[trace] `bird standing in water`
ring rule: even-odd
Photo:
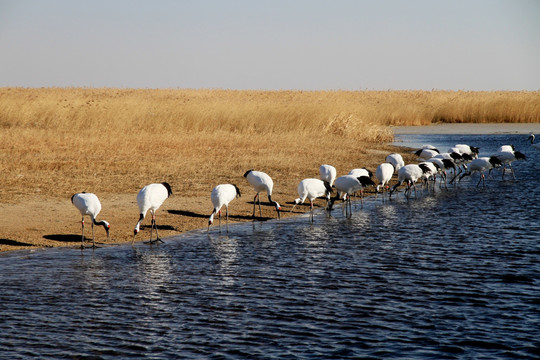
[[[106,231],[108,241],[110,238],[109,229],[110,231],[110,225],[107,221],[103,220],[97,222],[96,219],[97,216],[101,210],[101,206],[100,202],[98,198],[95,194],[91,193],[81,192],[73,195],[71,199],[74,206],[78,209],[82,216],[81,225],[82,223],[82,231],[81,248],[84,248],[84,224],[85,226],[84,217],[87,215],[91,217],[92,223],[92,240],[93,244],[92,247],[95,247],[94,225],[103,226]]]

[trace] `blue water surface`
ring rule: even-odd
[[[476,187],[477,177],[432,192],[424,190],[407,199],[401,191],[390,200],[372,197],[354,204],[351,218],[346,217],[338,205],[329,217],[321,208],[312,225],[307,215],[292,219],[232,225],[229,233],[195,231],[167,239],[164,244],[153,246],[142,244],[105,247],[94,250],[65,248],[0,254],[0,357],[5,358],[111,358],[316,359],[532,359],[540,357],[540,214],[539,195],[540,153],[529,146],[524,135],[398,135],[396,144],[416,147],[429,142],[444,151],[459,142],[481,147],[481,155],[490,155],[501,144],[513,144],[529,158],[514,164],[517,181],[510,176],[503,180],[499,171],[486,181],[486,187]]]

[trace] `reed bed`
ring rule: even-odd
[[[393,138],[390,125],[427,125],[440,122],[540,122],[540,92],[460,92],[438,91],[240,91],[218,90],[155,90],[68,88],[0,88],[1,168],[5,178],[0,191],[0,201],[8,201],[18,195],[42,193],[64,197],[79,187],[91,189],[100,184],[105,192],[133,191],[149,177],[156,179],[172,177],[181,178],[194,192],[216,172],[227,178],[227,172],[242,172],[246,166],[277,170],[284,166],[295,167],[297,162],[334,162],[352,151],[360,153],[369,147],[390,142]]]
[[[442,122],[540,122],[540,92],[458,92],[436,91],[269,91],[113,89],[71,88],[0,88],[0,170],[2,174],[0,189],[0,207],[29,201],[53,199],[68,203],[69,211],[74,212],[68,200],[73,193],[81,191],[95,192],[104,198],[116,194],[126,194],[131,200],[129,210],[131,215],[137,212],[134,202],[135,194],[142,186],[152,182],[168,181],[173,187],[178,207],[191,198],[191,204],[202,202],[198,222],[182,229],[205,226],[201,214],[210,213],[209,191],[219,183],[236,183],[248,190],[242,173],[251,168],[265,171],[275,179],[275,198],[290,201],[296,197],[296,186],[302,178],[318,176],[319,164],[332,163],[341,174],[355,167],[375,168],[394,147],[387,144],[393,140],[391,125],[426,125]],[[124,235],[115,237],[125,240],[133,224],[129,223]],[[244,215],[251,210],[244,199]],[[114,215],[119,219],[124,215],[117,210]],[[35,225],[36,233],[46,231]],[[0,239],[10,235],[0,234]]]

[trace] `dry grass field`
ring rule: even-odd
[[[100,197],[103,208],[98,218],[110,221],[112,242],[129,242],[139,214],[135,198],[140,187],[153,182],[169,181],[174,193],[157,213],[161,236],[165,236],[205,226],[212,208],[209,195],[214,186],[221,183],[236,183],[245,196],[232,202],[230,208],[234,221],[250,221],[253,193],[242,174],[251,168],[267,172],[275,181],[273,198],[283,206],[286,215],[296,194],[297,182],[308,177],[318,177],[318,167],[324,163],[334,164],[341,175],[353,168],[364,167],[374,170],[394,148],[389,145],[393,138],[391,125],[427,125],[440,122],[472,122],[479,123],[510,122],[540,123],[540,92],[361,91],[357,92],[334,91],[139,90],[68,88],[46,88],[40,89],[0,88],[0,170],[3,178],[0,187],[0,251],[31,247],[75,245],[80,238],[80,215],[70,202],[71,194],[82,191],[93,192]],[[269,219],[276,215],[268,205],[263,215]],[[98,243],[106,239],[100,227],[96,233]],[[296,207],[295,214],[306,211],[306,207]],[[138,237],[142,239],[147,235],[146,228]]]

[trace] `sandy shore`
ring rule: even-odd
[[[15,203],[0,203],[0,251],[27,249],[35,249],[45,247],[72,246],[76,247],[81,245],[80,217],[69,199],[60,199],[45,195],[34,197],[25,197]],[[207,184],[208,191],[196,197],[187,197],[177,193],[167,200],[157,214],[157,220],[161,237],[177,235],[186,231],[207,227],[209,215],[212,209],[209,194],[214,184]],[[128,193],[101,195],[102,210],[97,220],[103,219],[111,222],[111,240],[107,243],[105,232],[100,226],[95,228],[97,245],[106,243],[115,244],[130,242],[133,236],[133,228],[138,218],[138,210],[135,198],[136,194]],[[394,134],[476,134],[517,133],[526,134],[533,132],[540,135],[540,124],[450,124],[418,127],[393,127]],[[239,176],[238,184],[243,194],[242,198],[234,200],[230,205],[230,222],[245,222],[252,221],[253,197],[254,193],[243,177]],[[282,182],[275,178],[273,199],[281,204],[283,209],[282,217],[296,216],[309,210],[309,204],[297,206],[294,213],[290,212],[296,197],[296,184]],[[357,156],[361,163],[374,171],[374,166],[382,161],[391,148],[382,146]],[[149,237],[149,215],[136,240],[144,240]],[[263,220],[276,218],[276,211],[266,204],[263,208]],[[86,246],[91,245],[91,226],[87,219]],[[317,200],[317,206],[324,206],[324,201]],[[405,161],[415,161],[411,154]],[[262,196],[263,202],[267,203],[266,197]],[[217,227],[213,227],[211,231],[217,231]],[[338,173],[345,170],[338,168]]]

